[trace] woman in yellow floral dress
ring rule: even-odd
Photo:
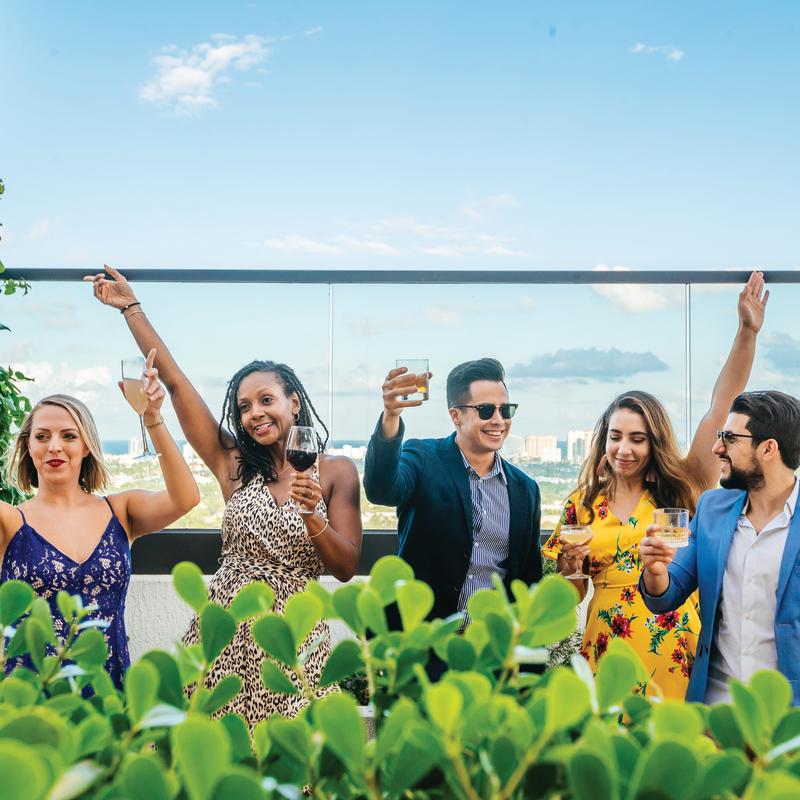
[[[754,358],[756,337],[762,325],[767,297],[762,273],[753,273],[738,301],[739,328],[730,353],[714,386],[710,408],[699,424],[687,456],[682,458],[667,412],[656,398],[642,391],[630,391],[615,398],[597,423],[589,455],[582,466],[577,488],[566,501],[560,521],[543,550],[545,556],[558,559],[559,571],[569,574],[580,568],[587,554],[594,593],[590,603],[581,651],[594,670],[613,636],[627,640],[638,653],[650,677],[644,689],[651,694],[683,699],[692,667],[700,625],[697,611],[691,600],[674,612],[653,615],[644,605],[637,588],[641,568],[638,546],[653,518],[654,509],[664,507],[688,508],[693,514],[699,493],[716,485],[719,477],[719,461],[712,451],[717,429],[721,428],[734,398],[745,389]],[[558,535],[562,524],[588,524],[594,535],[589,545],[571,545],[559,542]],[[585,581],[574,581],[581,595],[586,595]]]

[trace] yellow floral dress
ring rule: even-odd
[[[610,636],[625,639],[639,655],[651,678],[641,689],[655,695],[651,684],[656,684],[663,697],[684,699],[695,655],[700,625],[697,609],[691,600],[675,611],[654,615],[646,607],[638,591],[638,581],[641,570],[639,544],[653,518],[654,504],[648,492],[644,492],[630,518],[624,524],[614,516],[605,497],[599,494],[594,503],[593,539],[590,544],[590,569],[594,590],[587,616],[587,622],[580,651],[594,670],[607,648]],[[588,523],[589,513],[580,505],[581,495],[575,493],[566,500],[560,521],[542,551],[543,555],[555,559],[561,550],[558,535],[562,524]]]

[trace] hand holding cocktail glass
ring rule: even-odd
[[[579,580],[590,579],[590,575],[583,572],[583,564],[590,551],[588,546],[593,534],[591,527],[587,525],[561,525],[558,536],[561,547],[560,556],[563,560],[565,569],[561,576],[571,580]]]
[[[393,416],[399,415],[404,408],[419,406],[429,398],[429,381],[433,374],[428,369],[429,363],[427,359],[402,360],[398,359],[396,367],[389,371],[382,387],[384,408],[384,413]]]
[[[149,352],[146,360],[139,355],[121,360],[122,380],[118,383],[126,400],[140,418],[143,451],[136,459],[148,458],[157,456],[148,447],[146,432],[146,425],[160,424],[161,419],[161,407],[165,398],[165,392],[158,380],[158,372],[154,365],[156,351],[154,347]]]
[[[654,576],[662,576],[667,575],[669,565],[675,557],[677,548],[688,546],[690,534],[689,525],[689,512],[685,509],[678,509],[667,508],[654,510],[654,523],[647,528],[645,537],[640,544],[640,555],[643,569],[647,570]]]

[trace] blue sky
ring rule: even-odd
[[[797,268],[800,248],[799,67],[800,6],[795,2],[621,2],[601,3],[346,2],[112,3],[3,0],[0,171],[7,187],[0,209],[5,234],[0,257],[10,267],[182,267],[506,269],[623,267],[631,269]],[[484,355],[500,356],[513,375],[512,392],[522,404],[514,432],[559,434],[591,425],[613,393],[634,385],[657,392],[668,405],[678,430],[685,428],[683,289],[560,287],[336,287],[330,343],[327,287],[137,287],[154,320],[216,411],[227,376],[251,357],[272,357],[293,363],[342,438],[365,438],[377,414],[379,381],[398,356],[429,356],[435,373],[431,402],[411,419],[412,433],[431,436],[449,428],[441,397],[445,374],[459,360]],[[61,389],[79,393],[96,407],[105,439],[135,433],[134,421],[113,387],[119,359],[133,349],[117,316],[93,305],[84,286],[39,285],[28,298],[3,301],[2,316],[15,332],[3,341],[3,356],[38,376],[33,395]],[[730,288],[695,293],[692,414],[695,424],[735,330],[735,294]],[[775,290],[754,381],[796,391],[800,344],[792,335],[800,287]],[[576,364],[572,376],[525,377],[525,364],[545,371],[563,349]],[[620,358],[639,370],[598,379],[597,364],[619,369]],[[298,297],[307,311],[303,326],[296,323]],[[327,395],[332,347],[334,396]]]
[[[473,267],[593,267],[598,264],[665,268],[796,267],[800,235],[798,95],[800,10],[796,2],[437,3],[289,2],[108,3],[5,0],[3,4],[2,175],[6,183],[4,261],[15,266],[81,266],[111,261],[123,266]]]

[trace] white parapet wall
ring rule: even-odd
[[[170,650],[173,644],[179,641],[187,629],[194,613],[179,597],[174,590],[171,575],[134,575],[131,580],[127,601],[125,617],[131,661],[135,662],[146,652],[155,648]],[[330,621],[332,643],[336,643],[349,634],[342,622]],[[341,584],[331,577],[323,577],[320,582],[331,591]],[[210,576],[206,576],[206,581],[210,580]]]

